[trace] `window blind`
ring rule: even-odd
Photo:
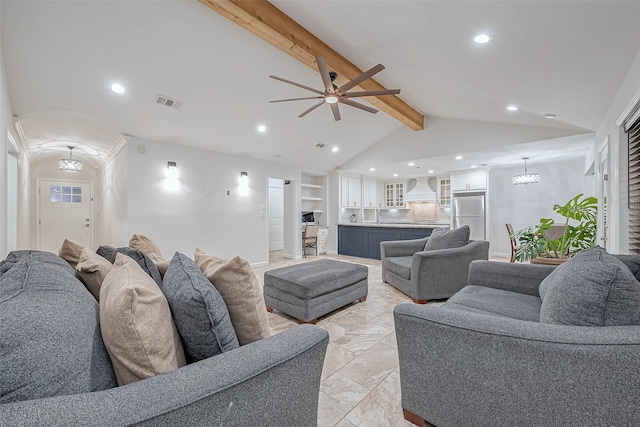
[[[628,194],[630,218],[629,237],[630,252],[640,254],[640,120],[637,116],[640,111],[639,109],[625,125],[625,130],[628,136]]]

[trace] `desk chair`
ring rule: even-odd
[[[505,225],[508,232],[508,235],[510,239],[511,251],[510,263],[514,263],[515,261],[515,254],[518,248],[518,243],[515,238],[511,237],[511,233],[512,235],[514,231],[512,226],[513,225],[509,223],[505,224]]]
[[[318,256],[317,249],[317,245],[318,225],[310,225],[306,224],[302,234],[302,247],[303,257],[306,258],[306,249],[311,248],[315,249],[315,255]]]

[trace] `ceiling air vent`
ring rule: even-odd
[[[318,143],[317,145],[316,143],[316,147],[320,148],[324,148],[325,146],[326,145],[322,143]]]
[[[171,108],[178,110],[182,106],[184,102],[175,99],[162,95],[158,94],[155,100],[155,103],[158,104]]]

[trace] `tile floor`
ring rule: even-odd
[[[411,301],[408,297],[394,288],[382,282],[380,261],[339,255],[325,255],[321,257],[362,264],[369,267],[369,291],[367,300],[363,303],[354,303],[320,318],[317,325],[328,331],[330,336],[322,377],[318,414],[318,425],[323,427],[336,426],[342,427],[363,426],[412,426],[403,418],[400,397],[400,380],[398,368],[398,358],[392,311],[397,304]],[[264,272],[271,269],[318,259],[314,255],[298,261],[283,258],[274,252],[269,266],[254,268],[262,285]],[[298,325],[296,320],[275,310],[269,317],[274,334]],[[444,302],[429,303],[440,306]]]

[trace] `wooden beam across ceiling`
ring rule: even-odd
[[[325,43],[266,0],[198,0],[198,1],[293,57],[304,64],[317,71],[315,57],[320,56],[324,58],[328,66],[346,81],[352,79],[361,74],[361,70]],[[424,130],[424,116],[396,96],[389,95],[378,97],[369,97],[363,98],[373,105],[414,130]],[[358,86],[363,90],[385,90],[385,88],[373,79],[368,79]]]

